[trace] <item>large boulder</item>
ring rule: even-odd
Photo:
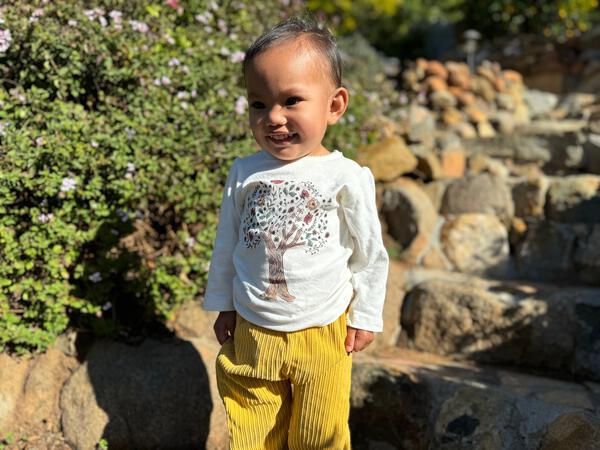
[[[542,176],[519,180],[512,185],[512,195],[515,208],[515,216],[523,218],[530,217],[543,217],[546,195],[549,185],[548,177]]]
[[[64,353],[60,350],[59,345],[55,345],[42,354],[35,357],[14,358],[6,354],[0,355],[0,430],[4,433],[11,432],[15,435],[21,434],[60,433],[61,425],[61,411],[59,405],[60,392],[63,385],[78,364],[77,359]]]
[[[417,160],[408,148],[402,139],[397,137],[391,137],[382,141],[360,149],[358,153],[358,162],[362,165],[369,167],[373,173],[375,180],[380,181],[390,181],[406,173],[412,172],[417,166]]]
[[[443,224],[440,235],[441,246],[445,254],[456,270],[463,272],[475,274],[484,274],[492,276],[507,276],[509,269],[509,250],[508,233],[506,228],[495,215],[474,213],[457,215],[450,218]]]
[[[402,317],[403,341],[418,350],[491,363],[508,364],[540,369],[600,381],[600,342],[597,335],[600,318],[600,288],[563,288],[558,290],[552,285],[535,285],[511,282],[495,282],[475,279],[465,280],[439,279],[433,278],[408,288],[407,296],[403,304]]]
[[[584,149],[586,164],[585,168],[587,172],[594,174],[600,174],[600,134],[590,134],[587,141],[584,145]],[[600,125],[600,109],[599,111],[599,123]],[[600,133],[600,126],[599,126],[598,133]]]
[[[550,184],[547,194],[545,209],[545,214],[548,219],[560,222],[575,223],[583,222],[590,223],[595,223],[600,222],[600,176],[596,175],[573,175],[569,176],[552,178]]]
[[[510,191],[504,179],[500,177],[485,173],[453,181],[446,189],[442,203],[441,209],[441,213],[447,215],[454,214],[475,213],[492,214],[497,216],[501,219],[503,223],[508,224],[514,213],[514,207]]]
[[[594,224],[587,235],[578,240],[574,256],[574,262],[576,270],[579,275],[580,279],[591,284],[600,285],[600,224]]]
[[[68,380],[61,393],[62,424],[63,432],[69,444],[78,449],[94,449],[96,444],[102,437],[108,441],[111,449],[156,448],[202,448],[206,446],[213,403],[211,399],[208,375],[199,351],[193,344],[193,340],[187,341],[170,340],[163,342],[147,338],[139,347],[111,341],[100,341],[94,344],[83,363]]]
[[[433,242],[432,238],[438,223],[438,215],[429,198],[417,183],[409,179],[400,179],[387,185],[383,193],[381,210],[387,224],[388,232],[401,246],[400,258],[411,263],[420,263],[425,255],[430,251]]]
[[[558,105],[559,98],[556,94],[549,92],[545,92],[537,90],[525,90],[524,95],[524,99],[530,110],[532,118],[548,117],[553,109]]]
[[[433,143],[436,131],[435,118],[432,113],[428,109],[418,105],[412,104],[408,107],[407,116],[408,123],[407,124],[407,134],[408,138],[411,143],[421,143],[429,145]]]
[[[350,423],[354,450],[430,449],[451,450],[531,450],[596,449],[600,430],[600,421],[597,416],[598,402],[594,394],[582,385],[512,372],[461,364],[427,355],[402,350],[375,358],[367,355],[356,355],[353,368]]]
[[[573,256],[578,240],[584,238],[588,233],[589,227],[584,224],[566,224],[537,220],[527,220],[526,232],[515,249],[516,268],[521,277],[535,280],[550,281],[567,281],[579,278],[574,267]]]
[[[519,162],[534,162],[544,164],[545,169],[551,171],[581,169],[585,167],[585,154],[583,148],[584,140],[580,133],[576,132],[561,133],[538,135],[515,134],[502,135],[489,139],[481,139],[465,140],[465,149],[470,153],[482,153],[492,157],[512,159]]]

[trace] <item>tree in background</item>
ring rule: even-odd
[[[427,33],[432,24],[440,23],[453,24],[458,31],[470,28],[478,29],[486,38],[490,38],[523,32],[538,33],[553,37],[568,38],[587,30],[598,17],[598,0],[559,0],[555,1],[505,0],[381,0],[361,0],[357,1],[341,0],[308,0],[307,5],[308,9],[329,19],[341,34],[356,32],[363,34],[374,46],[388,55],[408,59],[423,55]]]

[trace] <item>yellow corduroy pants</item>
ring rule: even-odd
[[[294,332],[280,332],[266,329],[248,322],[238,314],[234,336],[223,344],[216,361],[218,388],[226,409],[231,450],[303,450],[320,449],[343,450],[350,449],[349,413],[352,355],[345,352],[346,324],[346,312],[334,322],[326,326],[310,328]]]

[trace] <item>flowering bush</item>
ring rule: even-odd
[[[171,0],[151,3],[146,0],[55,1],[16,1],[0,8],[0,351],[44,350],[67,326],[91,328],[100,333],[146,331],[169,318],[174,307],[202,293],[211,252],[221,188],[232,159],[256,150],[247,128],[246,103],[239,67],[247,45],[266,27],[300,6],[290,1],[261,0],[251,2],[191,0]],[[343,131],[331,132],[328,144],[349,151],[373,138],[377,133],[362,128],[362,120],[381,108],[372,98],[358,96]]]

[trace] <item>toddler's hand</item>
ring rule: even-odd
[[[229,338],[233,338],[233,334],[235,329],[236,323],[236,311],[224,311],[220,312],[218,318],[217,318],[213,327],[216,337],[218,341],[221,345],[226,342]]]
[[[348,326],[347,327],[347,336],[345,342],[346,352],[357,352],[362,350],[366,348],[374,339],[374,333],[370,331],[358,329]]]

